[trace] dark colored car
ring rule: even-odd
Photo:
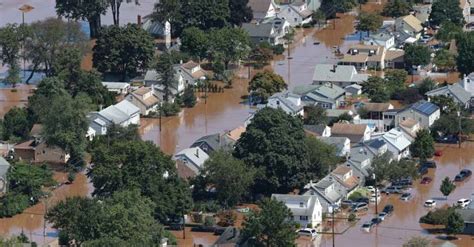
[[[412,197],[411,193],[403,193],[400,198],[402,201],[407,201],[411,199]]]
[[[433,180],[429,177],[423,177],[423,178],[420,183],[423,184],[428,184]]]
[[[472,171],[468,169],[464,169],[460,171],[460,174],[462,174],[466,177],[468,177],[472,175]]]
[[[447,135],[449,136],[444,136],[436,138],[436,142],[441,143],[454,144],[458,143],[458,137],[454,135]]]
[[[421,164],[422,167],[432,168],[436,168],[437,166],[435,161],[431,160],[432,161],[426,161]]]
[[[390,204],[388,204],[384,207],[383,212],[387,213],[387,215],[391,214],[394,210],[394,206]]]
[[[418,174],[420,175],[424,175],[428,173],[428,168],[423,166],[420,166],[418,170]]]
[[[369,198],[365,197],[361,197],[357,199],[353,202],[356,204],[357,203],[369,203]]]
[[[351,200],[345,200],[341,202],[341,207],[345,208],[352,207],[352,205],[355,203]]]
[[[390,185],[395,186],[408,187],[412,186],[413,183],[411,178],[407,178],[403,179],[397,180],[391,183],[393,184]]]
[[[382,222],[382,219],[377,217],[378,218],[373,218],[372,217],[371,222],[373,225],[377,225]]]

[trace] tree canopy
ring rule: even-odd
[[[409,2],[406,0],[394,0],[392,1],[388,1],[385,5],[382,12],[382,15],[394,18],[398,18],[399,17],[408,15],[410,12],[411,7]]]
[[[328,123],[328,118],[325,109],[321,107],[318,105],[314,106],[310,106],[305,108],[305,114],[306,116],[304,120],[304,124],[309,125],[317,125],[324,124],[324,125]]]
[[[474,71],[474,33],[470,32],[466,32],[459,36],[457,40],[458,55],[457,58],[457,68],[461,75],[467,75]]]
[[[390,99],[390,95],[388,91],[386,89],[386,82],[383,78],[375,76],[370,76],[368,80],[363,83],[363,92],[367,94],[373,103],[374,102],[386,102]]]
[[[234,28],[224,27],[226,28],[216,29],[212,30],[209,34],[209,40],[208,59],[212,61],[221,61],[225,64],[225,69],[228,69],[228,65],[232,62],[235,62],[245,58],[249,55],[250,49],[250,40],[249,36],[247,32],[240,28]]]
[[[359,22],[357,26],[357,30],[361,32],[365,31],[368,33],[377,31],[382,25],[383,21],[383,18],[377,13],[367,13],[363,12],[359,14],[358,19]]]
[[[465,225],[464,220],[459,213],[455,212],[452,212],[448,217],[446,228],[446,233],[449,235],[454,235],[462,233],[464,229]]]
[[[442,49],[436,52],[436,56],[434,57],[433,62],[440,70],[441,71],[452,71],[455,69],[456,65],[456,55],[452,53],[445,49]]]
[[[262,72],[258,72],[252,79],[249,83],[248,91],[249,91],[252,97],[255,97],[263,103],[267,101],[268,97],[287,88],[287,84],[281,76],[270,71],[264,71]]]
[[[20,82],[19,71],[19,65],[20,51],[21,45],[24,41],[27,36],[27,28],[22,25],[19,26],[15,24],[8,24],[0,29],[0,60],[3,65],[9,65],[8,75],[6,79],[7,82],[14,86]]]
[[[93,64],[96,69],[102,73],[106,72],[121,76],[122,80],[136,76],[138,71],[146,69],[154,56],[154,45],[152,37],[144,30],[137,25],[133,24],[129,24],[124,27],[115,26],[110,26],[102,29],[100,36],[96,39],[96,44],[93,49]]]
[[[458,0],[446,0],[442,1],[437,1],[433,2],[431,9],[429,20],[432,25],[439,25],[446,21],[449,21],[461,27],[463,26],[465,22],[462,10],[460,4]]]
[[[440,28],[436,34],[436,38],[444,42],[449,42],[454,39],[458,39],[456,38],[463,33],[463,31],[462,27],[450,21],[446,21],[442,23]]]
[[[450,177],[446,177],[442,180],[442,184],[440,186],[440,190],[443,195],[447,197],[456,188],[456,185],[448,178]]]
[[[427,129],[422,129],[417,132],[416,138],[410,147],[410,149],[412,156],[420,158],[423,161],[433,156],[435,151],[434,146],[434,141],[431,135]]]
[[[32,126],[29,120],[28,116],[28,112],[26,108],[22,108],[14,107],[8,111],[5,115],[3,119],[3,130],[2,134],[3,136],[3,140],[9,140],[12,138],[17,138],[22,140],[28,137],[30,130]]]
[[[242,23],[246,23],[251,21],[253,18],[253,12],[251,8],[248,5],[249,0],[229,0],[229,7],[230,15],[228,20],[230,24],[236,25],[237,26],[241,26]]]
[[[331,170],[335,168],[340,159],[336,154],[336,147],[332,145],[327,144],[313,137],[307,137],[305,140],[305,147],[307,151],[308,155],[308,159],[309,165],[308,172],[307,176],[313,179],[319,178],[321,179],[328,174]]]
[[[409,67],[416,66],[422,66],[426,65],[430,63],[431,56],[431,52],[429,48],[429,47],[421,45],[407,45],[404,50],[405,50],[405,62]]]
[[[284,203],[271,199],[264,199],[259,205],[259,211],[253,211],[244,223],[242,231],[242,238],[241,243],[246,243],[250,246],[279,247],[287,247],[296,246],[295,241],[297,236],[292,221],[287,220],[293,215]]]
[[[305,134],[303,128],[301,120],[295,117],[290,116],[280,109],[264,108],[256,113],[246,131],[237,142],[235,146],[234,156],[239,159],[243,160],[248,166],[257,168],[256,182],[253,188],[255,192],[265,194],[278,193],[286,193],[297,187],[302,185],[310,178],[305,178],[307,175],[307,153],[304,147]]]
[[[92,38],[97,38],[101,25],[101,15],[105,14],[109,3],[105,0],[88,0],[84,1],[66,0],[57,0],[55,8],[58,15],[65,17],[69,19],[78,20],[87,20],[89,24],[90,30],[90,34]]]
[[[322,0],[321,3],[320,9],[324,12],[326,16],[330,17],[334,17],[337,13],[343,13],[347,12],[351,10],[356,6],[357,2],[356,0]]]

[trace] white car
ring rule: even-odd
[[[388,214],[384,212],[380,212],[382,213],[379,213],[378,218],[382,220],[383,222],[384,220],[387,215]]]
[[[363,224],[362,227],[361,227],[364,232],[370,232],[370,231],[373,227],[373,223],[371,222],[367,222]]]
[[[317,233],[315,229],[309,228],[305,228],[298,231],[298,233],[299,236],[307,236],[311,237],[311,239],[317,238],[316,237]]]
[[[436,201],[431,199],[426,201],[425,200],[424,206],[427,207],[435,207],[436,205]]]
[[[369,192],[374,193],[375,193],[375,188],[372,186],[367,186],[366,188]]]
[[[471,202],[471,200],[469,199],[461,198],[463,199],[459,199],[457,202],[457,205],[461,207],[462,208],[464,208],[468,206]]]
[[[374,202],[375,203],[377,197],[377,203],[378,202],[381,200],[381,195],[382,194],[378,193],[378,196],[376,197],[374,192],[370,198],[370,202]]]

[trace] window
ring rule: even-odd
[[[304,207],[304,203],[302,202],[300,202],[300,207],[303,208]]]
[[[300,216],[300,220],[303,221],[307,221],[308,220],[308,216]]]
[[[294,21],[297,22],[299,20],[296,18],[294,18]]]
[[[407,119],[405,118],[404,116],[402,119],[403,121]]]

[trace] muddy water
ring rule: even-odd
[[[23,213],[10,218],[4,218],[0,219],[0,236],[18,235],[23,231],[28,237],[39,244],[48,243],[54,240],[57,235],[55,230],[51,228],[50,224],[44,225],[45,202],[41,202],[25,210]],[[92,186],[88,184],[87,177],[83,174],[78,174],[73,184],[60,186],[53,192],[51,197],[47,201],[48,208],[67,197],[78,196],[84,196],[89,195],[92,191]],[[65,182],[67,179],[67,173],[55,172],[54,177],[58,182]],[[46,227],[45,234],[46,232],[46,237],[44,236],[43,231],[44,227]]]
[[[447,176],[453,179],[456,174],[462,169],[466,168],[474,170],[474,143],[464,143],[462,149],[450,145],[437,146],[438,149],[443,151],[443,156],[436,159],[438,165],[438,169],[430,169],[429,173],[425,176],[433,177],[433,182],[427,185],[423,185],[419,184],[419,180],[414,182],[414,188],[410,191],[414,196],[410,201],[406,202],[399,200],[399,196],[383,196],[381,203],[379,205],[379,213],[387,203],[393,204],[395,208],[393,215],[387,219],[369,233],[362,232],[360,227],[364,222],[369,221],[374,215],[374,206],[370,208],[369,212],[364,215],[360,215],[361,220],[357,222],[356,226],[351,228],[344,234],[340,235],[336,235],[336,244],[339,246],[400,246],[408,239],[412,236],[423,236],[432,240],[434,244],[443,243],[442,235],[434,235],[427,233],[428,226],[424,226],[418,223],[419,218],[429,211],[423,207],[423,203],[428,199],[436,199],[439,208],[447,204],[452,204],[461,198],[469,198],[474,191],[474,179],[470,178],[464,182],[457,184],[457,188],[446,200],[439,190],[442,179]],[[460,235],[460,239],[452,242],[458,246],[474,246],[474,239],[472,236]],[[322,246],[332,246],[332,239],[328,236],[323,236]]]
[[[31,90],[33,89],[33,86],[22,84],[24,85],[19,85],[13,90],[10,88],[4,88],[0,89],[0,118],[4,118],[2,117],[12,108],[16,106],[17,107],[25,106],[27,103],[28,98],[31,94]]]

